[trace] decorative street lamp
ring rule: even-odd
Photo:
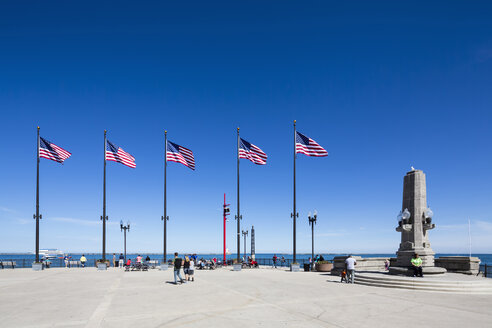
[[[314,267],[314,225],[316,224],[317,218],[317,212],[318,211],[314,210],[314,214],[312,217],[310,211],[308,215],[309,225],[311,225],[312,231],[312,249],[311,266],[311,271],[313,271]]]
[[[244,258],[246,262],[246,238],[248,234],[248,230],[244,231],[245,230],[242,230],[242,234],[244,237]]]
[[[401,210],[397,217],[399,223],[399,227],[400,226],[404,224],[408,224],[410,222],[408,221],[411,216],[411,214],[407,208],[405,208],[402,212]]]
[[[122,220],[120,220],[120,227],[121,231],[124,231],[124,260],[126,265],[126,232],[130,230],[130,221],[128,221],[126,226],[124,225]]]
[[[425,223],[430,224],[432,222],[432,218],[434,214],[432,210],[428,207],[426,211],[425,212]]]

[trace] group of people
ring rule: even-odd
[[[279,261],[281,266],[285,266],[284,265],[286,261],[285,262],[285,258],[286,257],[282,256],[279,258],[275,253],[274,256],[272,258],[273,265],[271,265],[275,268],[277,268],[277,261]]]
[[[174,284],[178,285],[178,277],[180,284],[186,283],[188,281],[194,281],[194,272],[195,268],[196,254],[191,256],[187,256],[183,259],[179,257],[177,251],[174,255],[173,263],[174,271]],[[185,279],[182,278],[181,273],[181,269],[183,266],[183,272],[185,276]]]

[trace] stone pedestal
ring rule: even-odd
[[[404,179],[402,211],[406,209],[410,212],[410,218],[405,220],[401,220],[396,230],[401,233],[401,242],[397,253],[396,263],[392,262],[393,269],[390,269],[390,273],[397,274],[406,274],[411,265],[410,261],[416,252],[422,260],[423,264],[423,272],[428,274],[437,273],[443,273],[447,271],[442,268],[436,268],[434,265],[434,252],[431,247],[428,235],[429,230],[436,228],[431,217],[426,217],[426,213],[428,209],[426,195],[426,175],[420,170],[412,170],[405,175]]]
[[[102,262],[98,262],[97,265],[97,270],[100,271],[107,270],[107,266],[108,267],[106,263]]]
[[[168,270],[168,264],[166,263],[161,263],[160,265],[160,269],[161,271]]]
[[[38,263],[34,262],[33,261],[32,266],[33,271],[40,271],[44,269],[43,264],[44,263]]]
[[[300,265],[297,263],[292,263],[290,266],[290,271],[293,272],[299,272],[300,270]]]
[[[233,264],[233,271],[241,271],[242,265],[243,264]]]

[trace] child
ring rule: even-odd
[[[346,272],[344,269],[341,273],[341,279],[340,283],[341,282],[345,281],[347,284],[348,280],[347,282]]]

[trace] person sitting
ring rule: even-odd
[[[125,270],[125,271],[129,271],[131,267],[132,264],[131,259],[128,259],[125,265],[124,264]]]
[[[411,260],[411,263],[413,271],[413,275],[417,277],[423,277],[422,266],[422,260],[416,252]]]

